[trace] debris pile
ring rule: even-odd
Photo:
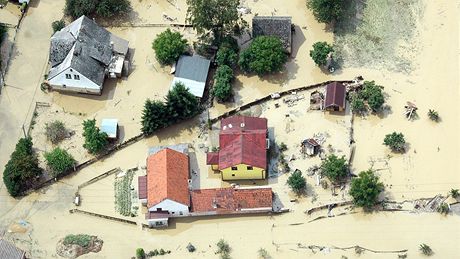
[[[405,107],[405,111],[404,114],[408,120],[412,120],[412,119],[416,118],[417,114],[416,113],[417,109],[418,109],[414,103],[408,101],[406,106],[403,107]]]
[[[288,107],[292,107],[297,104],[296,103],[297,101],[302,100],[305,98],[303,94],[297,94],[296,92],[292,92],[291,95],[288,96],[283,99],[283,102],[287,104]]]

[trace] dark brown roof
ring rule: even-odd
[[[19,249],[15,246],[12,244],[8,242],[3,239],[0,239],[0,258],[3,259],[24,259],[25,257],[25,252]]]
[[[139,199],[147,199],[147,176],[139,176],[138,179],[138,193]]]
[[[303,144],[308,144],[312,146],[320,146],[314,139],[310,138],[305,140],[304,140]]]
[[[219,161],[219,153],[217,152],[208,152],[207,155],[207,164],[210,165],[218,165]]]
[[[214,189],[204,189],[191,191],[191,213],[204,213],[211,212],[219,214],[237,214],[246,211],[260,212],[261,211],[272,211],[272,188],[249,188],[245,189],[233,188],[216,188]]]
[[[332,82],[326,86],[326,90],[325,107],[326,108],[334,106],[345,108],[346,103],[345,105],[346,90],[345,86],[342,83],[338,82]]]
[[[262,35],[269,36],[274,36],[278,37],[282,41],[283,45],[288,52],[291,52],[291,43],[292,39],[291,26],[291,17],[273,16],[255,16],[252,21],[252,29],[254,38]]]

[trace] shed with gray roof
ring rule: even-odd
[[[252,21],[252,33],[254,38],[261,36],[274,36],[278,37],[282,41],[283,45],[288,53],[291,53],[292,47],[292,18],[287,16],[255,16]]]
[[[204,93],[205,88],[210,65],[210,60],[207,59],[198,55],[188,56],[182,55],[177,62],[176,66],[175,75],[171,85],[171,90],[175,84],[179,82],[183,83],[190,92],[197,97],[202,98]]]
[[[0,239],[0,258],[3,259],[25,259],[25,252],[19,249],[15,246],[12,244],[8,242],[3,239]]]
[[[82,16],[53,35],[51,40],[49,60],[51,67],[48,76],[49,83],[53,89],[65,91],[70,91],[97,94],[101,94],[105,77],[108,76],[112,78],[121,77],[124,61],[128,52],[128,46],[129,42],[114,35],[85,16]]]

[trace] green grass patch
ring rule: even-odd
[[[81,234],[73,235],[75,234],[70,234],[65,237],[63,242],[65,246],[66,245],[78,245],[82,247],[87,247],[90,245],[92,238],[90,235],[85,234]]]

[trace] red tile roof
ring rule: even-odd
[[[221,130],[219,138],[220,149],[218,160],[219,169],[223,169],[243,163],[249,165],[265,169],[267,168],[266,145],[267,123],[267,119],[263,118],[248,117],[242,116],[237,116],[224,119],[221,122]]]
[[[139,199],[146,199],[147,197],[147,176],[139,176],[138,179],[138,193]]]
[[[209,189],[195,190],[191,191],[191,213],[203,213],[232,214],[241,213],[246,210],[255,212],[260,211],[271,211],[272,207],[272,188],[249,188],[245,189],[233,188],[217,188],[215,189]]]
[[[166,148],[152,155],[147,158],[147,188],[148,192],[147,196],[148,202],[148,207],[151,207],[166,199],[169,199],[185,205],[190,206],[189,192],[188,188],[189,170],[189,161],[188,156],[183,153],[172,150],[173,149]]]
[[[344,108],[346,104],[345,105],[346,90],[345,86],[342,83],[338,82],[332,82],[326,86],[325,108],[327,108],[331,106],[336,106]]]
[[[217,165],[219,162],[219,152],[208,152],[207,155],[207,164],[210,165]]]

